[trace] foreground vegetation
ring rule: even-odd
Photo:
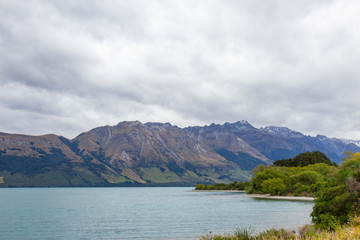
[[[247,190],[248,193],[269,193],[273,195],[283,195],[312,196],[316,197],[315,205],[311,214],[312,220],[317,228],[332,230],[337,226],[347,224],[350,218],[360,213],[360,153],[346,152],[341,166],[334,166],[330,163],[319,163],[306,166],[296,167],[258,166],[253,171],[253,176],[250,186]],[[318,156],[318,152],[310,153],[311,154]]]
[[[323,230],[318,229],[311,225],[306,225],[300,228],[297,234],[293,232],[282,229],[278,230],[273,229],[258,233],[259,234],[250,234],[252,233],[251,229],[238,229],[232,234],[222,235],[218,235],[210,233],[200,239],[203,240],[275,240],[279,239],[286,240],[351,240],[360,239],[360,217],[354,217],[349,223],[343,226],[338,226],[335,231]]]
[[[342,164],[338,166],[330,162],[319,152],[306,153],[291,159],[283,160],[272,166],[266,166],[260,165],[252,171],[253,177],[246,189],[248,193],[267,193],[272,195],[315,196],[316,200],[311,214],[313,225],[304,227],[297,235],[284,230],[270,230],[253,236],[247,231],[243,229],[237,230],[234,235],[222,236],[208,234],[201,239],[205,240],[212,239],[360,239],[360,153],[345,152]],[[311,159],[312,156],[317,159]],[[295,158],[299,161],[293,161]]]

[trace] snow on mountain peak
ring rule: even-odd
[[[360,147],[360,140],[352,140],[344,139],[340,139],[343,143],[348,144],[354,144],[359,147]]]
[[[267,126],[263,128],[260,128],[261,131],[268,133],[272,135],[278,135],[286,137],[301,137],[305,136],[301,133],[296,131],[294,131],[286,127],[271,126]]]

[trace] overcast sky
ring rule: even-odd
[[[301,0],[295,1],[244,0],[162,1],[149,0],[113,1],[70,0],[32,1],[0,0],[0,132],[37,135],[53,133],[71,138],[97,126],[114,125],[121,121],[138,120],[142,122],[169,122],[180,127],[247,120],[256,127],[269,125],[284,126],[311,135],[322,134],[331,137],[360,139],[360,1]]]

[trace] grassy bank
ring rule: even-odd
[[[334,231],[330,231],[317,229],[312,225],[305,225],[299,229],[298,233],[296,233],[282,229],[278,230],[273,229],[269,230],[256,234],[252,234],[251,230],[247,229],[238,229],[232,234],[222,235],[218,235],[210,233],[202,237],[201,240],[279,240],[277,239],[284,240],[351,240],[360,239],[360,217],[354,217],[348,224],[341,226],[339,225],[334,227],[335,229]]]

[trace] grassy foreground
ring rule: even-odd
[[[251,233],[251,229],[238,229],[232,234],[222,235],[218,235],[210,233],[202,237],[201,240],[279,240],[343,240],[353,240],[360,239],[360,215],[352,219],[348,224],[341,226],[336,226],[334,231],[330,231],[317,229],[312,225],[306,225],[300,228],[297,234],[283,229],[277,230],[273,229],[269,230],[253,235]]]

